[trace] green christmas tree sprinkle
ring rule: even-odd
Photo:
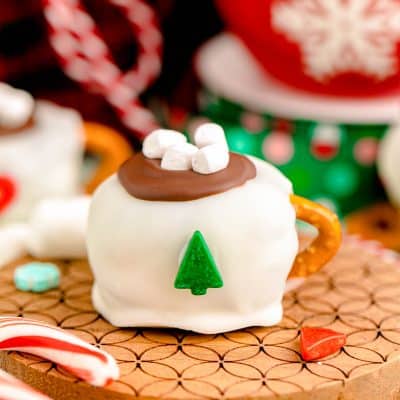
[[[216,265],[215,261],[203,236],[200,231],[196,231],[191,238],[179,268],[175,281],[174,287],[177,289],[190,289],[193,295],[205,295],[208,288],[219,288],[223,286],[223,281]]]

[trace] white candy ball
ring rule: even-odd
[[[177,144],[186,142],[186,137],[181,133],[173,130],[163,129],[157,129],[147,136],[144,141],[142,150],[144,155],[148,158],[155,159],[161,159],[164,155],[165,151],[170,147]]]

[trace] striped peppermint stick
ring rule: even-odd
[[[0,369],[0,400],[50,400],[50,398],[36,391],[24,383],[3,371]]]
[[[132,27],[132,31],[137,41],[138,51],[137,63],[130,71],[122,72],[117,66],[94,21],[84,8],[79,0],[42,0],[44,7],[44,14],[48,24],[50,41],[64,71],[68,76],[90,90],[101,94],[113,107],[124,124],[141,139],[158,126],[153,114],[140,103],[139,96],[154,80],[159,74],[161,67],[161,59],[162,37],[158,27],[154,11],[142,0],[109,0],[110,3],[120,9]]]
[[[95,386],[104,386],[119,378],[119,369],[114,358],[107,353],[93,346],[61,329],[37,321],[14,317],[0,317],[0,350],[11,350],[29,353],[49,360],[59,365],[72,374],[85,381]]]

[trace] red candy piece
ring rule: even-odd
[[[306,361],[310,361],[320,359],[333,354],[340,350],[345,345],[346,339],[346,335],[329,329],[321,328],[305,327],[301,328],[300,337],[300,347],[302,358]]]
[[[9,178],[5,176],[0,176],[0,213],[4,210],[10,205],[14,198],[16,194],[16,188],[14,182]]]

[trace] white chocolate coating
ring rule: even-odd
[[[81,196],[62,198],[51,198],[41,201],[33,210],[29,223],[29,234],[26,241],[27,249],[31,255],[40,258],[57,258],[78,259],[87,257],[86,246],[86,237],[88,213],[91,200],[91,196]]]
[[[29,254],[36,258],[42,258],[83,259],[87,257],[86,244],[86,236],[89,208],[91,200],[90,196],[83,195],[74,197],[60,198],[51,198],[43,200],[33,209],[29,223],[19,224],[9,224],[0,228],[0,268],[20,257]]]
[[[192,201],[180,202],[154,202],[137,199],[128,194],[114,175],[102,184],[94,194],[90,210],[87,239],[89,259],[95,278],[92,298],[96,309],[115,326],[175,327],[205,333],[217,333],[255,325],[269,326],[278,323],[282,316],[281,300],[285,289],[286,280],[298,249],[298,241],[295,226],[295,212],[290,202],[291,184],[282,174],[268,163],[252,158],[257,170],[257,176],[243,185],[223,193]],[[218,289],[209,289],[205,296],[193,296],[189,290],[174,289],[174,283],[183,249],[195,230],[201,231],[214,257],[225,285]]]
[[[17,129],[24,126],[28,121],[32,115],[35,103],[34,99],[28,92],[14,88],[4,83],[0,83],[0,127],[7,129]]]
[[[19,222],[26,221],[33,207],[43,198],[54,196],[67,196],[79,193],[80,185],[79,179],[84,147],[84,138],[82,132],[82,120],[79,114],[74,110],[60,107],[48,102],[38,101],[35,111],[35,124],[23,132],[10,135],[0,136],[0,176],[4,175],[12,179],[15,183],[17,192],[15,200],[5,209],[0,212],[0,225],[12,222]]]
[[[10,224],[4,227],[0,227],[0,268],[1,268],[15,260],[27,254],[26,243],[27,238],[29,234],[29,227],[24,224]]]
[[[379,174],[389,198],[394,206],[400,209],[400,121],[398,124],[393,126],[386,134],[380,144],[377,162]]]

